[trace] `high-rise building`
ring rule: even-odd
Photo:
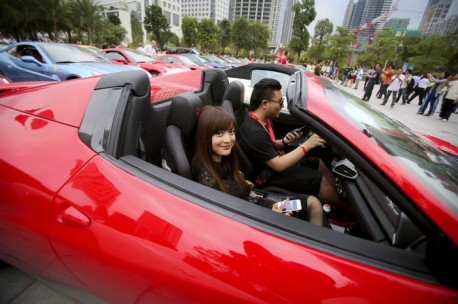
[[[269,46],[273,48],[286,45],[290,42],[292,34],[292,25],[294,18],[294,14],[292,10],[293,5],[298,0],[232,0],[231,9],[231,20],[234,20],[239,17],[243,17],[249,20],[258,21],[267,24],[272,32],[269,40]]]
[[[350,0],[349,4],[348,4],[344,20],[344,26],[350,29],[358,29],[365,26],[364,30],[358,31],[358,45],[364,46],[370,44],[375,35],[375,33],[383,29],[386,21],[386,16],[390,10],[392,0],[360,0],[356,2],[354,0]],[[378,22],[373,22],[375,20]]]
[[[458,13],[458,5],[457,0],[430,0],[428,4],[424,15],[420,24],[420,29],[423,35],[433,34],[444,35],[448,33],[456,30],[458,26],[456,22]]]
[[[229,19],[229,12],[230,0],[181,0],[182,16],[187,16],[195,18],[199,21],[203,19],[212,19],[215,23],[224,19]]]
[[[355,0],[350,0],[350,1],[347,7],[344,19],[343,24],[342,26],[350,29],[354,29],[359,27],[363,24],[362,23],[363,12],[366,5],[367,0],[359,0],[353,1]]]
[[[271,12],[272,4],[273,0],[233,0],[233,14],[232,19],[236,19],[238,17],[244,17],[248,19],[262,22],[269,25],[269,19],[271,16]]]
[[[296,0],[272,0],[271,15],[268,25],[271,30],[271,36],[269,42],[269,46],[273,48],[279,47],[287,45],[290,41],[292,36],[292,25],[294,18],[294,14],[292,8]]]

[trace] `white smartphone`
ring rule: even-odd
[[[297,211],[301,210],[302,208],[301,202],[299,199],[295,199],[293,200],[285,200],[280,203],[282,203],[281,208],[282,212]]]

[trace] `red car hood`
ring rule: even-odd
[[[345,93],[326,91],[324,90],[320,79],[312,74],[306,72],[308,89],[307,102],[307,109],[310,113],[318,118],[327,119],[323,122],[328,125],[337,132],[362,154],[373,163],[377,168],[381,172],[410,198],[417,203],[417,206],[430,216],[437,225],[456,243],[458,243],[458,235],[454,229],[456,228],[456,212],[450,204],[455,204],[449,201],[442,201],[443,197],[434,189],[425,184],[416,173],[407,166],[408,160],[402,158],[402,155],[392,155],[382,148],[379,145],[372,137],[368,136],[353,124],[345,117],[344,108],[338,108],[342,105],[341,100],[348,97]],[[409,139],[408,133],[391,134],[389,129],[380,128],[379,131],[382,137],[384,132],[387,138],[391,138],[395,136],[400,136],[397,141],[410,140],[415,140],[416,135]],[[428,136],[422,135],[437,145],[449,148],[456,153],[456,148],[449,144],[441,140]],[[370,132],[377,132],[376,128]]]
[[[441,150],[454,156],[458,157],[458,147],[457,147],[450,143],[434,136],[417,132],[415,132],[416,134],[432,144],[437,148]]]

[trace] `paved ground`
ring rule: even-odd
[[[54,303],[58,304],[99,303],[97,299],[85,298],[78,295],[74,291],[64,287],[40,281],[14,268],[8,266],[0,267],[0,304],[50,304]],[[378,89],[378,85],[373,90],[373,95],[369,102],[374,108],[381,111],[390,117],[400,121],[409,128],[415,131],[436,136],[453,144],[458,147],[458,114],[452,114],[448,122],[444,122],[438,119],[438,114],[428,117],[416,114],[418,107],[418,100],[414,100],[411,104],[407,105],[396,104],[394,108],[389,107],[390,101],[384,106],[380,106],[381,100],[374,97]],[[340,86],[348,92],[362,98],[364,93],[362,89],[363,86],[361,82],[358,90],[351,88]]]
[[[448,142],[458,147],[458,114],[452,114],[449,121],[445,122],[438,119],[439,118],[438,113],[440,109],[440,103],[438,106],[435,113],[430,117],[416,114],[419,108],[418,103],[418,98],[415,98],[410,104],[402,105],[400,102],[395,105],[394,108],[390,108],[391,100],[391,95],[390,99],[385,106],[380,105],[383,100],[375,98],[375,96],[380,86],[375,86],[369,104],[376,109],[382,112],[388,116],[401,122],[414,131],[435,136]],[[363,84],[361,81],[358,90],[338,85],[343,88],[348,92],[353,94],[360,98],[364,95]]]

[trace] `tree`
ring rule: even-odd
[[[197,39],[199,44],[201,48],[204,52],[208,52],[211,48],[214,48],[218,40],[218,28],[213,21],[214,20],[208,19],[203,19],[198,23],[197,28]]]
[[[136,47],[139,43],[143,43],[144,37],[144,35],[142,27],[140,20],[136,17],[136,15],[131,13],[131,23],[132,35],[133,43]]]
[[[127,32],[123,27],[119,25],[114,25],[108,18],[104,18],[100,20],[100,25],[94,33],[94,41],[98,46],[105,42],[109,45],[119,45],[124,39],[127,33]]]
[[[240,17],[234,20],[232,27],[232,42],[235,48],[236,54],[234,55],[238,56],[239,51],[246,48],[246,46],[250,44],[249,38],[248,21],[245,17]]]
[[[112,14],[108,15],[108,21],[115,25],[121,25],[121,21],[117,15],[115,14]]]
[[[449,70],[450,68],[449,64],[452,62],[452,55],[457,53],[456,48],[448,41],[447,37],[441,36],[431,36],[425,39],[424,39],[415,46],[414,50],[418,55],[410,57],[409,62],[416,68],[414,69],[422,72],[431,71],[440,71]]]
[[[314,36],[312,40],[312,45],[308,51],[308,57],[316,61],[320,60],[323,56],[324,51],[327,47],[327,37],[332,34],[333,28],[333,24],[330,20],[326,18],[318,21],[315,27],[314,32]]]
[[[325,59],[333,61],[336,65],[340,66],[344,65],[351,54],[351,50],[349,46],[353,39],[353,36],[348,29],[338,26],[335,33],[329,37],[329,45],[327,49],[324,54]]]
[[[197,27],[198,23],[196,19],[191,17],[185,16],[183,18],[181,27],[183,35],[183,39],[185,44],[190,47],[194,47],[197,43]]]
[[[301,52],[307,50],[309,42],[310,35],[306,27],[315,19],[316,15],[314,4],[314,0],[302,0],[302,1],[295,3],[293,7],[294,17],[292,38],[289,47],[299,55],[296,57],[300,58]]]
[[[231,26],[230,22],[226,19],[222,19],[218,24],[219,28],[219,43],[221,47],[221,52],[223,53],[225,52],[225,48],[230,44],[231,38]]]
[[[258,21],[249,21],[248,27],[249,39],[250,43],[246,45],[245,49],[247,53],[251,50],[254,50],[255,55],[257,58],[261,50],[267,49],[268,45],[269,35],[270,37],[270,31],[269,27],[265,24]]]
[[[169,31],[170,27],[168,22],[166,18],[162,13],[162,8],[156,5],[151,5],[146,8],[144,22],[144,26],[147,31],[152,33],[158,44],[161,49],[164,44],[164,40],[162,36],[163,32]]]
[[[73,21],[76,27],[83,31],[87,32],[87,39],[89,44],[93,44],[93,34],[96,29],[100,27],[101,19],[101,13],[102,9],[101,6],[95,4],[93,0],[74,0],[70,2],[71,13],[74,17]],[[82,37],[79,38],[82,40]]]
[[[162,36],[163,36],[164,45],[167,49],[168,48],[171,46],[175,46],[179,45],[179,38],[177,35],[170,31],[165,31]]]

